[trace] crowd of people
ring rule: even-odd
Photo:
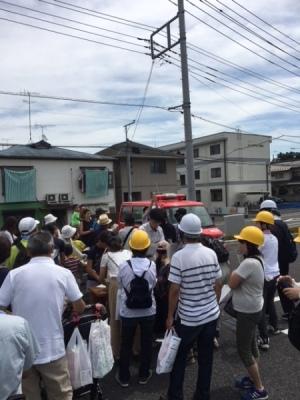
[[[279,335],[278,318],[274,304],[275,291],[279,292],[285,318],[293,311],[294,301],[300,298],[300,287],[289,275],[289,265],[296,253],[293,240],[273,201],[265,200],[260,205],[261,210],[254,219],[255,226],[247,226],[236,236],[242,260],[237,269],[229,273],[214,250],[208,246],[202,232],[201,221],[195,214],[188,214],[184,208],[179,208],[175,215],[178,224],[170,225],[162,209],[145,209],[143,225],[137,227],[132,214],[125,215],[125,226],[120,230],[105,210],[98,208],[94,217],[86,206],[75,207],[69,224],[60,228],[57,223],[57,217],[51,214],[45,215],[43,224],[31,217],[22,218],[8,217],[0,233],[0,329],[1,356],[0,361],[0,400],[12,398],[41,400],[41,383],[49,400],[69,400],[73,397],[66,357],[62,316],[67,304],[72,303],[74,312],[81,314],[88,303],[101,300],[107,308],[111,333],[111,346],[117,368],[116,381],[123,389],[131,385],[130,365],[132,353],[139,356],[138,384],[145,385],[152,378],[153,348],[153,337],[163,337],[165,330],[175,330],[181,341],[170,377],[168,392],[161,399],[184,400],[183,386],[186,364],[191,354],[198,360],[198,376],[193,400],[209,400],[213,361],[214,346],[218,345],[217,335],[222,287],[226,281],[231,289],[230,301],[236,318],[236,348],[248,374],[235,382],[235,387],[242,390],[242,400],[268,400],[268,394],[263,385],[259,369],[259,348],[266,351],[270,346],[270,335]]]

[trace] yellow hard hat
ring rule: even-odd
[[[254,223],[255,222],[261,222],[271,225],[275,224],[274,223],[274,217],[272,213],[268,211],[261,211],[259,212],[258,212],[254,220],[253,218]]]
[[[262,231],[258,228],[254,226],[248,226],[244,228],[243,228],[239,234],[234,236],[235,239],[240,240],[246,241],[256,245],[259,246],[263,245],[264,241],[264,235]]]
[[[133,233],[130,240],[129,239],[129,244],[130,248],[134,250],[141,251],[145,250],[150,247],[151,241],[148,235],[145,231],[141,230],[137,230],[133,232]]]
[[[294,238],[294,242],[299,243],[300,243],[300,228],[298,228],[298,235]]]

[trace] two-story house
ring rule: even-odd
[[[286,201],[299,201],[300,191],[300,160],[295,160],[295,161],[276,163],[271,164],[272,195],[280,198]]]
[[[110,156],[115,159],[114,163],[116,198],[117,209],[122,202],[128,200],[128,178],[127,157],[130,157],[132,189],[132,200],[134,201],[150,199],[153,193],[177,192],[176,163],[181,157],[173,153],[128,140],[109,147],[97,153],[99,156]]]
[[[69,222],[73,204],[84,204],[92,210],[99,206],[115,211],[115,200],[113,182],[113,161],[111,157],[101,156],[55,147],[44,141],[40,142],[26,145],[16,145],[0,151],[0,169],[1,173],[0,194],[0,225],[4,217],[10,215],[21,217],[30,215],[40,220],[46,214],[50,212],[58,217],[61,224]]]

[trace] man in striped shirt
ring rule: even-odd
[[[182,219],[178,227],[183,238],[185,245],[183,249],[175,253],[172,258],[169,279],[171,283],[169,298],[169,308],[166,326],[168,330],[174,326],[179,337],[181,337],[181,342],[170,378],[167,400],[183,400],[183,385],[187,355],[195,342],[197,342],[198,352],[198,379],[193,400],[209,400],[213,358],[213,342],[216,332],[216,325],[219,314],[218,298],[221,291],[221,280],[222,274],[215,252],[199,243],[199,237],[202,230],[200,218],[193,214],[186,214]],[[174,316],[177,307],[177,319],[174,325]]]

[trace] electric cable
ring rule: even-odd
[[[256,18],[279,33],[292,41],[297,44],[300,45],[300,42],[296,40],[289,35],[283,32],[265,20],[258,16],[247,8],[235,0],[231,0],[231,1]]]
[[[45,31],[53,33],[71,38],[79,39],[85,41],[110,47],[128,51],[133,53],[145,55],[149,56],[151,54],[139,51],[133,49],[129,49],[124,47],[106,43],[74,35],[54,30],[47,28],[18,21],[9,19],[8,18],[0,17],[0,20],[25,26]]]
[[[257,38],[278,50],[291,57],[297,60],[298,61],[300,61],[299,57],[295,56],[295,55],[290,53],[276,44],[266,38],[259,33],[256,32],[233,17],[228,14],[223,10],[212,4],[207,0],[199,0],[201,3],[208,7],[216,13],[218,14],[237,25],[241,28]],[[207,14],[209,15],[213,18],[214,18],[211,14]],[[267,49],[264,50],[268,51]],[[204,12],[203,10],[201,9]]]
[[[49,16],[60,19],[66,21],[76,23],[80,25],[81,25],[93,28],[116,34],[131,38],[140,40],[141,38],[138,37],[133,35],[128,34],[118,31],[108,29],[95,25],[89,24],[72,19],[64,17],[54,14],[37,10],[35,9],[23,6],[13,3],[2,0],[0,0],[0,3],[3,3],[8,5],[11,6],[23,9],[44,15]]]
[[[257,43],[253,40],[249,38],[235,29],[226,24],[219,19],[211,15],[211,14],[199,7],[190,0],[185,0],[194,7],[199,10],[203,13],[209,16],[214,20],[226,27],[233,32],[237,34],[251,43],[275,57],[295,68],[300,70],[300,67],[297,65],[291,62],[276,54]],[[248,47],[243,45],[229,36],[230,40],[237,42],[244,47]],[[294,72],[295,71],[288,70],[289,72],[294,74],[298,76],[300,76],[300,75]],[[250,51],[253,52],[253,50],[249,48],[246,48]],[[208,23],[201,21],[206,24],[204,25],[210,25]],[[280,65],[281,68],[283,66],[277,63],[274,65]],[[224,35],[226,34],[221,33]],[[216,30],[216,28],[213,29]],[[258,53],[255,54],[258,55]]]
[[[145,88],[143,96],[142,103],[137,113],[137,117],[136,115],[134,130],[131,140],[133,140],[134,137],[139,123],[144,106],[146,99],[147,94],[149,87],[152,75],[154,66],[154,60],[152,60],[152,61],[148,77],[147,79]]]
[[[49,24],[69,29],[74,30],[81,33],[85,33],[91,35],[99,37],[101,37],[112,40],[122,43],[128,44],[134,46],[145,48],[146,47],[138,43],[134,43],[126,40],[120,39],[105,35],[93,32],[70,26],[56,22],[50,21],[45,19],[32,16],[21,13],[14,11],[4,9],[0,7],[0,11],[8,12],[8,13],[32,19],[41,22],[45,22]]]

